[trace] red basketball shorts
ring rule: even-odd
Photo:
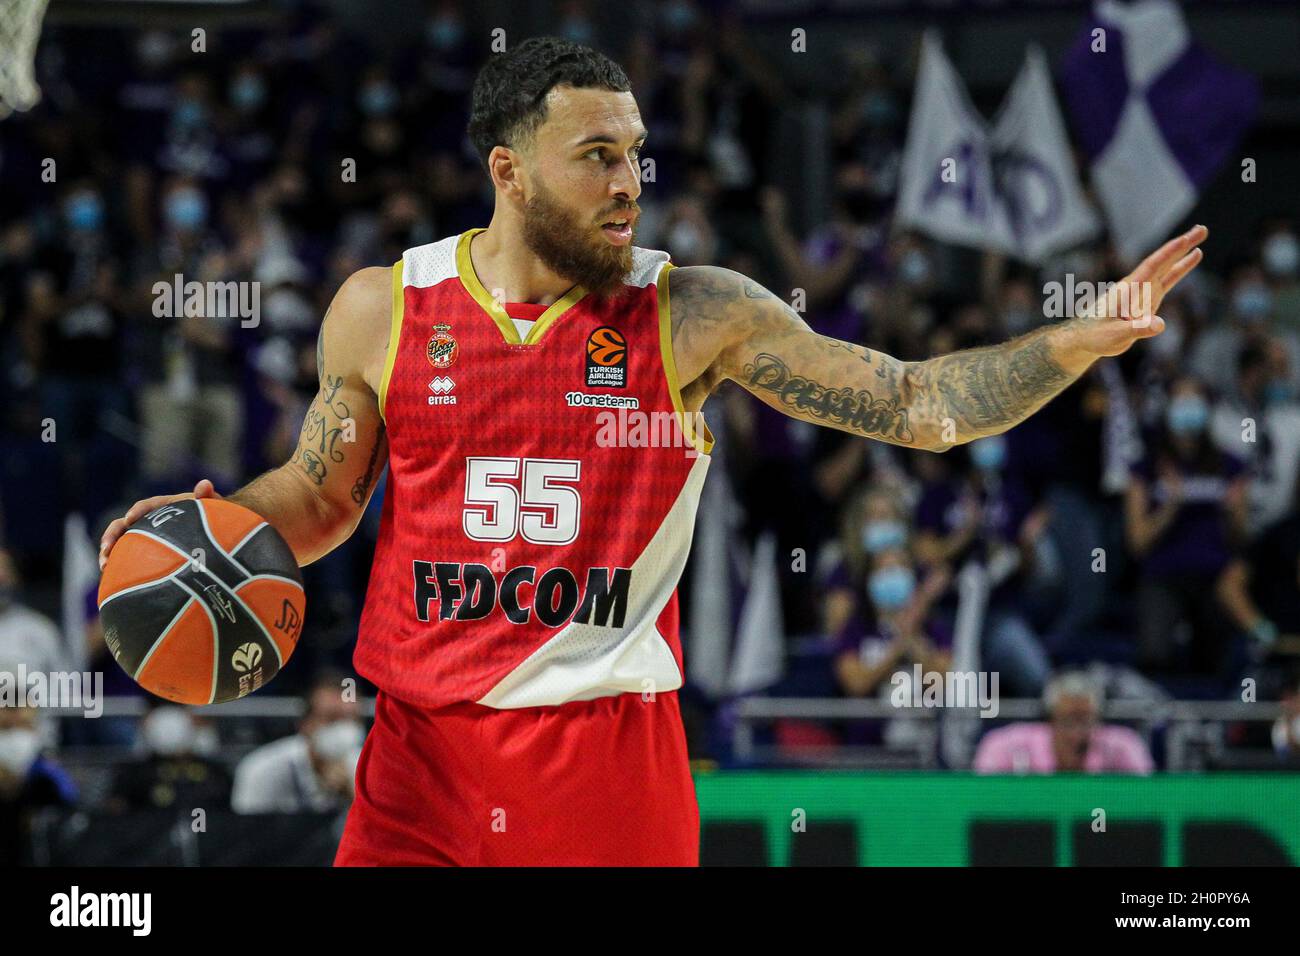
[[[379,693],[374,721],[357,768],[355,796],[334,865],[643,866],[697,866],[699,851],[699,816],[676,692],[659,693],[652,702],[632,693],[551,707],[502,710],[469,703],[427,710]]]

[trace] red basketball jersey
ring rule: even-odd
[[[683,684],[676,588],[688,551],[713,439],[684,412],[670,342],[667,253],[635,248],[623,296],[600,298],[577,286],[546,309],[523,338],[503,306],[482,287],[469,258],[472,231],[406,251],[394,268],[392,327],[379,401],[389,440],[389,479],[355,658],[356,670],[385,692],[423,707],[470,701],[501,709],[554,705],[627,693],[670,692]]]

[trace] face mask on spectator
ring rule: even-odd
[[[1279,233],[1270,237],[1263,246],[1262,257],[1265,270],[1274,277],[1294,276],[1300,264],[1300,243],[1294,235],[1289,233]]]
[[[587,20],[578,17],[574,17],[567,20],[562,24],[560,32],[563,37],[573,42],[584,44],[590,44],[594,36],[593,28]]]
[[[862,541],[864,547],[868,553],[877,553],[902,546],[906,543],[907,535],[906,525],[896,519],[870,520],[864,525]]]
[[[312,303],[293,288],[282,287],[271,292],[262,304],[262,312],[273,330],[307,330],[314,324],[319,325]]]
[[[971,442],[969,448],[971,458],[976,467],[983,471],[998,471],[1004,466],[1006,458],[1006,440],[1001,436],[991,436]]]
[[[1233,312],[1244,321],[1253,322],[1262,321],[1268,317],[1272,307],[1271,294],[1268,288],[1261,283],[1249,283],[1238,288],[1233,297]]]
[[[197,189],[185,188],[174,192],[168,196],[165,206],[165,214],[168,222],[175,228],[191,230],[201,228],[207,220],[207,200]]]
[[[687,2],[673,2],[664,7],[664,22],[669,29],[675,31],[682,31],[691,27],[695,21],[695,12]]]
[[[1204,429],[1208,420],[1208,407],[1204,399],[1198,396],[1183,396],[1170,401],[1166,416],[1168,426],[1175,434],[1186,435],[1197,434]]]
[[[325,761],[338,761],[348,758],[357,752],[363,744],[365,735],[364,730],[358,721],[350,719],[343,719],[334,721],[314,731],[311,736],[311,748],[318,758]]]
[[[41,747],[39,735],[35,731],[24,728],[14,728],[0,732],[0,767],[12,775],[24,777],[39,754]]]
[[[702,241],[698,228],[688,221],[682,220],[675,224],[669,232],[668,239],[669,248],[681,258],[686,259],[694,257],[700,249]]]
[[[67,204],[66,211],[67,220],[71,228],[80,231],[89,231],[99,228],[103,221],[103,207],[101,199],[93,193],[83,192],[72,197]]]
[[[146,746],[151,753],[161,756],[176,756],[190,751],[195,737],[195,728],[188,714],[180,707],[163,706],[156,709],[146,718],[141,728],[141,736]]]
[[[251,112],[261,107],[265,101],[266,90],[263,82],[258,76],[245,74],[236,79],[232,84],[230,92],[231,101],[241,112]]]
[[[1263,386],[1262,398],[1265,405],[1284,404],[1294,401],[1295,397],[1295,390],[1293,384],[1285,379],[1272,379]]]
[[[427,29],[427,36],[432,43],[440,49],[445,50],[455,46],[461,42],[464,32],[463,27],[459,20],[450,16],[441,16],[431,21]]]
[[[397,104],[397,94],[391,85],[383,82],[369,83],[362,89],[359,100],[361,108],[368,116],[386,116],[392,113]]]
[[[915,584],[914,572],[909,568],[893,566],[879,569],[871,574],[868,583],[869,595],[875,607],[888,611],[896,610],[907,604],[911,597]]]
[[[202,126],[206,118],[206,111],[202,103],[193,99],[186,98],[179,101],[176,105],[173,112],[173,123],[178,127],[185,130],[193,130]]]
[[[881,90],[876,90],[867,95],[863,105],[863,116],[866,123],[873,126],[885,126],[893,123],[897,115],[897,108],[892,98],[888,93]]]
[[[904,254],[899,264],[899,275],[904,283],[915,286],[924,284],[930,278],[930,266],[925,254],[917,250],[913,249]]]
[[[136,53],[142,65],[153,68],[162,66],[171,59],[172,42],[166,34],[159,31],[152,31],[143,35],[137,42]]]
[[[1161,361],[1165,361],[1177,358],[1181,353],[1184,339],[1182,327],[1176,320],[1166,320],[1166,327],[1160,334],[1148,340],[1146,344],[1156,359]]]

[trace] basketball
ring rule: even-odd
[[[146,691],[178,703],[197,705],[225,702],[245,696],[269,682],[290,658],[301,632],[305,608],[304,585],[293,553],[278,532],[262,517],[233,502],[216,499],[186,499],[156,508],[132,524],[114,549],[102,575],[98,595],[106,643],[118,665]]]

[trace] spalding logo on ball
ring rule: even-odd
[[[100,581],[99,602],[106,643],[118,664],[142,687],[158,696],[183,704],[219,703],[243,697],[269,682],[288,660],[300,636],[305,610],[305,597],[300,570],[290,548],[270,524],[249,509],[222,499],[185,499],[156,509],[133,523],[114,546]]]

